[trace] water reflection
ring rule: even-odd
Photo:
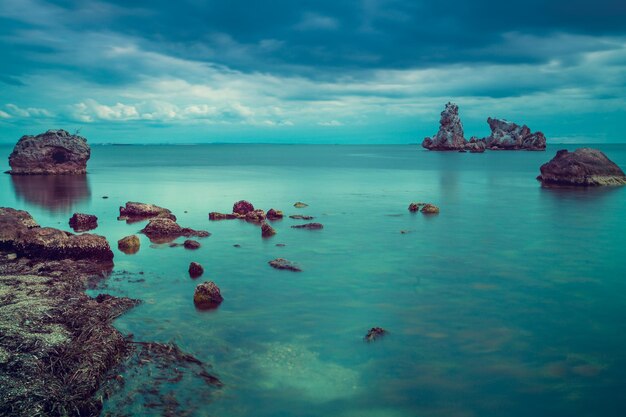
[[[70,212],[75,205],[89,199],[91,196],[90,186],[86,175],[28,175],[26,176],[11,176],[11,180],[16,196],[27,203],[41,207],[51,212]]]

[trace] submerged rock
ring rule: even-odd
[[[374,341],[382,337],[387,334],[386,330],[380,327],[374,327],[369,330],[364,338],[365,341],[369,343],[370,342]]]
[[[566,150],[559,150],[554,158],[540,167],[541,175],[537,178],[545,185],[590,186],[618,185],[622,185],[626,184],[626,177],[623,171],[613,162],[607,158],[605,154],[598,150],[589,148],[580,148],[571,153]]]
[[[269,237],[270,237],[276,234],[276,232],[268,223],[264,222],[261,225],[261,229],[262,237],[266,238]]]
[[[293,263],[292,262],[282,258],[277,258],[273,260],[268,262],[270,266],[271,266],[276,269],[284,270],[288,270],[297,272],[301,272],[302,270],[301,268],[297,266]]]
[[[421,212],[425,214],[438,214],[440,211],[438,207],[432,204],[426,204],[421,208]]]
[[[120,215],[117,220],[125,220],[130,223],[156,218],[167,218],[176,221],[176,216],[173,215],[169,209],[150,204],[135,202],[127,202],[124,207],[119,208]]]
[[[209,215],[209,220],[219,220],[234,219],[238,218],[238,214],[230,213],[226,214],[217,212],[210,212]]]
[[[272,208],[269,210],[268,211],[266,216],[268,220],[278,220],[283,218],[284,216],[283,212],[279,210],[276,210]]]
[[[292,219],[309,220],[313,220],[314,218],[313,216],[303,215],[291,215],[288,217]]]
[[[155,243],[162,243],[169,242],[181,236],[188,237],[207,237],[211,235],[208,231],[196,230],[189,228],[183,228],[174,221],[168,218],[156,218],[149,221],[148,225],[140,231],[150,238],[149,239]]]
[[[40,259],[91,259],[103,261],[109,261],[113,259],[113,253],[105,237],[92,234],[75,235],[71,233],[48,227],[40,227],[27,212],[8,208],[0,208],[0,249],[11,250],[21,256]]]
[[[129,255],[134,254],[138,252],[140,248],[140,242],[139,238],[135,235],[131,235],[118,240],[118,249],[124,253]]]
[[[301,229],[305,229],[314,230],[323,229],[323,225],[320,223],[305,223],[307,224],[298,225],[294,225],[290,227],[292,228]]]
[[[202,246],[201,245],[198,241],[192,240],[185,240],[183,244],[183,245],[185,249],[194,250],[198,249]]]
[[[211,309],[216,308],[220,305],[223,300],[222,296],[219,289],[215,283],[211,281],[207,281],[197,286],[194,295],[194,303],[197,308],[202,309]]]
[[[59,174],[85,174],[87,162],[90,157],[90,148],[85,138],[77,135],[72,135],[64,130],[51,130],[35,136],[26,135],[20,138],[9,158],[9,163],[12,169],[8,172],[13,175],[46,174],[52,175]]]
[[[241,215],[245,215],[249,212],[254,210],[254,206],[249,202],[245,200],[241,200],[233,204],[233,213]]]
[[[200,264],[196,262],[191,262],[189,266],[188,270],[190,277],[195,279],[199,277],[204,273],[204,269],[201,264]]]
[[[441,114],[439,132],[432,138],[428,137],[422,142],[422,146],[427,149],[432,150],[446,151],[447,150],[459,150],[464,149],[466,142],[461,121],[459,117],[458,108],[456,104],[448,102]]]
[[[487,118],[491,131],[491,135],[484,139],[488,148],[496,150],[545,150],[546,146],[546,138],[542,132],[537,132],[533,133],[526,125],[520,126],[515,123],[500,119]]]
[[[76,232],[83,232],[87,231],[92,230],[98,227],[97,218],[95,215],[84,214],[80,213],[74,213],[69,222],[69,226]]]
[[[296,202],[295,204],[294,202],[294,207],[297,208],[303,208],[308,207],[308,204],[301,202]]]

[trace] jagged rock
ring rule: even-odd
[[[119,208],[120,215],[117,220],[125,220],[130,223],[156,218],[167,218],[176,221],[176,216],[173,215],[169,209],[150,204],[135,202],[127,202],[124,207]]]
[[[472,137],[469,142],[465,145],[465,150],[469,151],[471,153],[481,153],[485,152],[486,148],[486,143],[484,139],[479,139],[475,137]]]
[[[440,210],[439,209],[438,207],[432,204],[426,204],[421,208],[421,212],[425,214],[438,214]]]
[[[0,208],[0,249],[12,250],[19,255],[39,259],[89,259],[105,261],[113,260],[113,254],[107,241],[103,236],[89,234],[75,235],[71,233],[48,227],[41,228],[27,212],[8,208]]]
[[[191,262],[189,266],[188,270],[190,277],[195,279],[199,277],[204,273],[204,269],[201,264],[200,264],[196,262]]]
[[[299,225],[295,225],[291,226],[291,228],[302,229],[307,229],[312,230],[323,229],[323,225],[320,223],[307,223],[305,224]]]
[[[129,255],[134,254],[138,252],[140,248],[140,242],[139,238],[135,235],[131,235],[118,240],[118,249],[124,253]]]
[[[313,216],[303,215],[291,215],[288,217],[292,219],[309,220],[313,220],[314,218]]]
[[[590,148],[580,148],[571,153],[566,150],[559,150],[554,158],[540,167],[541,174],[537,179],[546,185],[596,186],[611,185],[622,185],[626,184],[626,177],[624,173],[617,165],[607,158],[605,154],[598,150]]]
[[[438,150],[442,151],[449,150],[457,150],[464,149],[466,142],[461,121],[459,117],[457,104],[448,102],[441,114],[439,131],[433,138],[427,137],[422,143],[423,147],[430,150]]]
[[[420,210],[420,208],[426,205],[426,203],[417,203],[413,202],[409,204],[408,210],[411,212],[416,212]]]
[[[69,226],[76,232],[83,232],[87,231],[92,230],[98,227],[97,218],[95,215],[92,215],[80,213],[74,213],[69,222]]]
[[[210,212],[209,215],[209,220],[219,220],[234,219],[238,218],[238,214],[232,213],[227,214],[216,212]]]
[[[268,220],[278,220],[283,218],[284,216],[283,212],[279,210],[276,210],[272,208],[269,210],[268,211],[266,216]]]
[[[294,202],[294,207],[297,208],[303,208],[308,207],[308,204],[301,202],[296,202],[295,204]]]
[[[51,130],[35,136],[26,135],[20,138],[9,158],[9,163],[12,169],[9,173],[16,175],[41,174],[85,174],[87,162],[90,157],[90,148],[85,138],[77,135],[72,135],[64,130]]]
[[[254,210],[254,206],[249,202],[244,200],[241,200],[233,204],[233,213],[239,214],[240,215],[244,215],[248,213],[249,212]]]
[[[369,343],[370,342],[374,341],[382,337],[387,334],[386,330],[380,327],[374,327],[369,330],[364,338],[365,341]]]
[[[514,123],[499,119],[488,118],[487,121],[491,130],[491,135],[485,139],[487,148],[497,150],[545,150],[546,146],[546,138],[542,132],[538,132],[532,133],[526,125],[520,126]]]
[[[271,266],[276,269],[284,270],[288,270],[296,272],[302,272],[301,268],[297,266],[293,263],[292,262],[282,258],[277,258],[273,260],[268,262],[270,266]]]
[[[156,218],[149,221],[148,225],[140,231],[143,233],[154,243],[162,243],[169,242],[181,236],[188,237],[206,237],[210,236],[210,233],[206,231],[196,230],[188,228],[183,228],[174,221],[168,218]]]
[[[198,242],[194,240],[185,240],[183,244],[183,245],[185,249],[194,250],[199,249],[201,246],[202,245]]]
[[[223,300],[222,296],[219,289],[215,283],[211,281],[207,281],[197,286],[194,295],[194,303],[198,309],[211,309],[215,308],[219,306]]]
[[[276,232],[268,223],[264,222],[261,225],[262,238],[263,236],[264,238],[272,236],[276,234]]]
[[[253,210],[249,211],[244,215],[239,217],[249,222],[257,223],[261,223],[266,219],[266,215],[264,211],[260,209],[256,209],[258,210]]]

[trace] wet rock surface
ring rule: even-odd
[[[220,290],[214,282],[210,281],[206,281],[196,287],[194,295],[194,303],[197,308],[202,309],[212,309],[216,308],[220,305],[223,300]]]
[[[98,227],[98,220],[96,216],[87,214],[79,213],[74,213],[69,222],[69,226],[76,232],[83,232],[87,231],[92,230]]]
[[[266,217],[269,220],[278,220],[283,218],[284,216],[283,212],[279,210],[276,210],[272,208],[269,210],[268,211]]]
[[[420,208],[426,205],[426,203],[419,203],[413,202],[409,204],[408,210],[411,212],[416,212],[420,210]]]
[[[234,213],[227,213],[227,214],[216,212],[210,212],[209,215],[209,220],[219,220],[236,219],[240,216]]]
[[[305,220],[313,220],[314,218],[313,216],[305,215],[291,215],[288,217],[292,219]]]
[[[73,135],[64,130],[51,130],[35,136],[26,135],[20,138],[9,157],[9,164],[11,168],[10,175],[32,175],[85,174],[88,161],[90,157],[90,148],[85,138],[77,135]]]
[[[118,240],[118,249],[124,253],[129,255],[134,254],[138,252],[140,248],[140,241],[137,235],[131,235]]]
[[[267,238],[272,236],[276,234],[276,232],[268,223],[264,222],[261,225],[261,229],[262,237]]]
[[[296,202],[295,204],[294,202],[294,207],[297,208],[303,208],[308,207],[308,204],[301,202]]]
[[[316,230],[323,229],[323,225],[320,223],[305,223],[307,224],[295,225],[291,226],[291,228],[300,229]]]
[[[421,212],[425,214],[437,214],[440,212],[439,207],[436,206],[432,204],[427,203],[421,208]]]
[[[241,200],[233,204],[233,213],[241,215],[244,215],[251,211],[255,210],[253,205],[249,202],[245,200]]]
[[[190,250],[195,250],[200,248],[202,246],[201,245],[198,241],[192,240],[185,240],[183,244],[184,248]]]
[[[495,150],[545,150],[546,146],[546,138],[542,132],[531,132],[526,125],[520,126],[515,123],[500,119],[488,118],[487,121],[491,130],[491,135],[484,139],[487,148]]]
[[[157,218],[149,221],[148,225],[140,231],[143,233],[154,243],[164,243],[169,242],[181,236],[188,237],[206,237],[210,236],[210,232],[188,228],[183,228],[174,221],[168,218]]]
[[[190,277],[195,279],[199,277],[204,273],[204,269],[201,264],[200,264],[196,262],[191,262],[189,266],[188,270]]]
[[[384,329],[380,327],[372,327],[367,333],[364,338],[365,341],[369,343],[377,340],[381,338],[387,334],[388,332]]]
[[[128,223],[132,223],[155,218],[166,218],[175,221],[177,220],[170,210],[156,205],[136,202],[127,202],[124,207],[120,207],[118,220],[124,220]]]
[[[571,153],[566,150],[559,150],[554,158],[540,167],[541,174],[537,179],[541,181],[544,185],[560,186],[591,186],[622,185],[626,184],[626,177],[623,171],[613,162],[607,158],[605,154],[598,150],[590,148],[580,148]]]
[[[283,270],[288,270],[296,272],[301,272],[302,270],[300,267],[290,261],[287,260],[283,258],[277,258],[273,260],[268,262],[270,266],[271,266],[276,269]]]

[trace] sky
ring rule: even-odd
[[[332,143],[418,143],[437,132],[440,112],[449,100],[458,104],[467,137],[489,135],[487,117],[504,118],[546,133],[549,143],[626,143],[626,0],[527,0],[523,1],[463,0],[323,0],[311,1],[175,0],[102,1],[86,0],[0,0],[0,143],[14,143],[20,136],[61,128],[82,134],[92,143],[190,143],[215,142]]]

